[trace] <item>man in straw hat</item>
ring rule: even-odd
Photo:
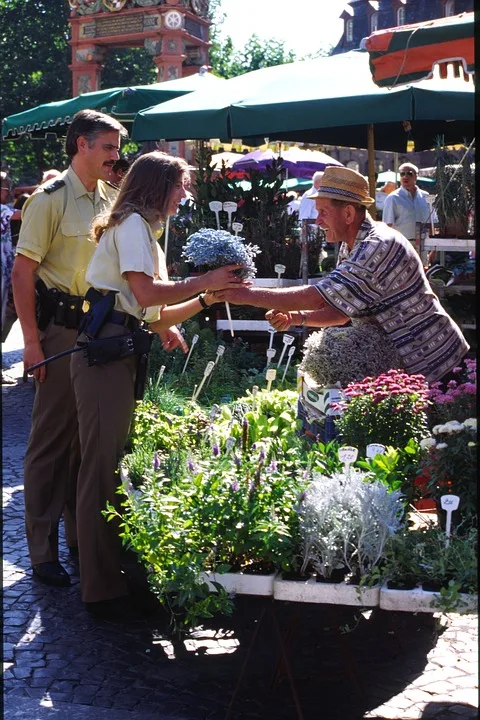
[[[281,289],[268,289],[253,287],[217,292],[217,298],[233,303],[273,309],[265,316],[277,330],[283,331],[293,326],[323,327],[346,324],[352,318],[376,322],[383,329],[402,357],[406,371],[412,374],[422,374],[431,382],[443,379],[462,361],[469,349],[460,329],[448,315],[431,289],[418,254],[405,237],[385,224],[373,220],[367,209],[373,202],[366,179],[354,170],[342,167],[327,167],[318,190],[312,197],[318,211],[317,223],[327,232],[327,241],[341,243],[337,267],[315,285]]]

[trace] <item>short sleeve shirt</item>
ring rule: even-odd
[[[456,323],[449,317],[432,291],[424,272],[420,258],[408,241],[396,231],[382,223],[376,222],[367,214],[358,234],[351,252],[338,266],[317,284],[316,288],[327,303],[351,318],[373,318],[385,331],[403,359],[405,368],[410,374],[423,374],[430,383],[437,380],[458,365],[470,348]]]
[[[71,167],[54,180],[54,184],[63,179],[65,184],[49,194],[42,186],[26,201],[22,211],[22,222],[16,252],[30,258],[39,263],[35,274],[43,280],[48,288],[56,288],[71,295],[84,296],[87,289],[85,278],[86,269],[95,249],[95,245],[90,238],[90,228],[94,217],[108,209],[118,193],[116,189],[101,181],[97,181],[97,185],[93,193],[88,192],[74,171]]]
[[[115,309],[129,314],[150,323],[159,319],[161,306],[142,308],[136,299],[125,276],[126,272],[136,272],[143,273],[154,279],[169,280],[163,252],[156,240],[153,228],[143,217],[136,213],[132,213],[118,225],[107,228],[101,237],[96,251],[87,269],[86,278],[89,285],[100,291],[117,291]]]
[[[405,237],[409,240],[415,240],[416,236],[416,223],[430,223],[430,207],[426,199],[428,193],[422,190],[417,187],[414,198],[405,188],[401,187],[388,195],[385,199],[382,212],[382,220],[397,230]]]

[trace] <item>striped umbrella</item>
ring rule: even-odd
[[[470,12],[420,23],[401,26],[374,32],[362,42],[370,54],[370,67],[374,82],[381,87],[391,87],[432,77],[435,64],[439,64],[441,77],[446,77],[446,63],[453,63],[457,77],[462,75],[462,69],[467,80],[469,74],[474,72],[474,13]]]

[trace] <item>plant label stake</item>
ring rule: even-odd
[[[272,348],[268,348],[266,352],[267,358],[267,363],[266,367],[268,370],[268,368],[276,353],[276,350]]]
[[[372,443],[366,446],[366,457],[370,459],[377,455],[381,455],[385,453],[385,449],[386,449],[385,445],[377,443]]]
[[[209,203],[209,207],[212,212],[214,212],[216,219],[217,226],[217,230],[221,229],[220,223],[219,212],[222,210],[223,206],[222,202],[218,201],[212,201],[210,202]]]
[[[441,504],[441,508],[446,511],[446,549],[449,545],[451,529],[451,520],[452,512],[458,509],[459,504],[460,500],[459,496],[451,494],[447,494],[440,497]]]
[[[226,451],[228,455],[231,452],[234,447],[236,443],[236,438],[235,438],[231,436],[226,439]]]
[[[158,388],[162,377],[164,373],[166,365],[162,365],[159,372],[156,383],[156,387]]]
[[[199,334],[195,334],[193,337],[191,342],[191,346],[186,359],[184,366],[182,370],[181,375],[183,375],[185,371],[192,353],[193,349],[199,338]]]
[[[232,228],[232,217],[233,213],[237,210],[237,202],[228,201],[223,203],[223,211],[227,212],[228,218],[228,229],[231,230]]]
[[[259,388],[257,385],[253,385],[251,393],[252,393],[252,409],[255,410],[256,408],[256,397],[259,390]]]
[[[225,305],[230,332],[231,336],[234,337],[234,332],[230,307],[229,303],[226,300]]]
[[[233,222],[232,225],[232,230],[234,231],[235,235],[236,237],[240,231],[241,232],[243,228],[243,224],[238,222]]]
[[[276,376],[276,372],[277,372],[275,368],[268,368],[266,372],[267,388],[267,392],[270,392],[272,383]]]
[[[272,349],[273,343],[273,339],[274,335],[277,331],[272,327],[268,328],[268,330],[270,334],[270,339],[268,349]]]
[[[277,365],[277,369],[279,369],[282,363],[287,347],[291,345],[294,341],[294,336],[288,334],[284,334],[282,339],[284,344],[283,347],[278,364]]]
[[[279,281],[281,280],[281,276],[286,270],[286,266],[282,264],[276,264],[274,267],[275,272],[277,273],[277,277]],[[280,283],[281,282],[277,283],[280,284]]]
[[[225,351],[225,346],[221,345],[217,346],[216,357],[214,364],[215,368],[223,355]],[[207,384],[207,388],[208,387],[211,381],[212,375],[212,373],[211,373],[208,380]]]
[[[203,377],[197,389],[192,396],[192,400],[196,400],[200,393],[206,380],[211,373],[213,369],[215,364],[213,361],[209,361],[204,371]]]
[[[352,446],[343,446],[338,449],[338,457],[340,461],[344,466],[345,475],[349,477],[350,473],[350,465],[356,461],[358,454],[358,449]]]
[[[295,351],[295,346],[292,345],[288,350],[287,361],[282,378],[281,382],[283,383],[285,379],[289,366],[292,357]]]

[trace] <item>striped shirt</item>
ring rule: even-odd
[[[423,374],[430,383],[438,380],[457,366],[467,353],[469,347],[460,329],[443,308],[431,288],[418,255],[408,241],[398,232],[383,223],[373,221],[368,213],[358,232],[352,251],[345,258],[345,243],[341,249],[339,265],[315,286],[327,303],[351,318],[370,318],[378,323],[389,337],[402,357],[406,371],[411,374]]]

